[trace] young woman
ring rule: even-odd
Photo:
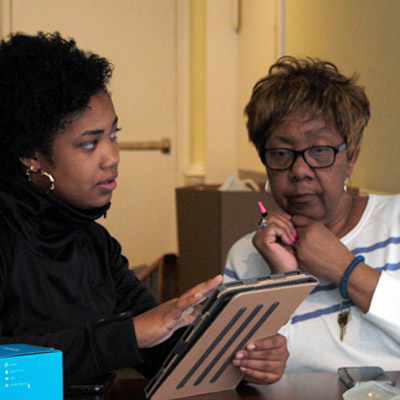
[[[96,220],[106,213],[117,184],[119,157],[117,140],[118,120],[107,86],[112,73],[111,63],[97,55],[79,50],[73,40],[65,40],[58,33],[33,36],[15,34],[0,44],[0,229],[0,343],[25,343],[57,348],[63,352],[65,383],[78,383],[106,372],[125,367],[134,367],[147,376],[154,376],[177,339],[174,331],[194,321],[189,311],[222,282],[220,276],[198,285],[177,299],[158,305],[128,267],[128,262],[121,254],[121,246]],[[235,363],[241,367],[247,379],[252,382],[271,383],[281,378],[287,357],[286,340],[279,335],[256,342],[237,353]]]

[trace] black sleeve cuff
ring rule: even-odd
[[[134,368],[140,368],[144,361],[139,351],[136,340],[131,312],[125,312],[119,314],[90,323],[87,326],[89,332],[92,349],[97,363],[101,371],[106,372],[130,366]]]

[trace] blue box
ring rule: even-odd
[[[63,399],[63,381],[62,358],[62,352],[54,349],[22,344],[10,344],[8,345],[0,345],[0,399],[14,400],[38,400],[49,399],[54,400]]]

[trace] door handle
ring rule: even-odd
[[[158,141],[151,141],[129,142],[119,142],[119,150],[129,150],[140,151],[147,150],[145,151],[154,150],[159,150],[163,153],[166,154],[170,153],[170,139],[166,138],[163,138]]]

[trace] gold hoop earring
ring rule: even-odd
[[[351,194],[353,189],[352,186],[351,177],[349,176],[345,179],[344,184],[344,189],[343,187],[344,192],[349,193],[347,194]]]
[[[269,195],[271,194],[269,184],[269,180],[267,180],[265,184],[265,193],[269,194]]]
[[[44,176],[49,179],[49,191],[54,191],[55,188],[54,179],[51,174],[43,170],[40,171],[40,172],[42,176]]]
[[[55,188],[55,183],[54,179],[51,174],[43,170],[38,171],[40,170],[35,169],[33,165],[32,165],[27,169],[26,174],[28,177],[28,179],[31,183],[31,173],[35,173],[40,172],[41,175],[46,177],[49,181],[49,191],[53,191]]]
[[[34,168],[34,166],[32,165],[27,169],[26,174],[28,177],[28,179],[31,183],[31,175],[29,174],[34,173],[38,172],[38,170]]]

